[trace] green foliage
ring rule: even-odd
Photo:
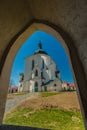
[[[83,122],[81,115],[82,114],[78,111],[69,111],[61,110],[51,109],[47,109],[35,110],[28,108],[29,109],[25,109],[17,110],[11,113],[7,114],[4,120],[4,124],[9,124],[25,126],[29,126],[41,128],[46,128],[54,130],[85,130]]]

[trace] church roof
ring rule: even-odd
[[[44,54],[48,55],[45,51],[41,50],[36,50],[38,51],[35,51],[34,55],[37,54]]]
[[[41,42],[39,42],[38,46],[38,50],[35,51],[34,55],[37,54],[44,54],[49,55],[44,51],[43,51]]]

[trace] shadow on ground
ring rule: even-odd
[[[9,125],[1,125],[0,128],[0,130],[48,130],[50,129],[38,128],[33,127],[21,126]]]

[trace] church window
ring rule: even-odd
[[[48,70],[48,67],[45,69]]]
[[[34,64],[34,60],[32,60],[32,71],[34,67],[35,62]]]
[[[54,86],[57,86],[55,83]]]
[[[22,87],[22,84],[19,86]]]
[[[44,58],[42,61],[42,67],[44,70]]]
[[[55,72],[55,76],[57,79],[58,75],[57,77],[57,72]]]
[[[41,72],[41,78],[43,78],[43,72]]]
[[[35,71],[35,76],[38,76],[38,70]]]

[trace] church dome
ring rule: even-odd
[[[34,55],[37,54],[44,54],[49,55],[44,51],[43,51],[41,42],[39,42],[38,46],[38,50],[35,51]]]

